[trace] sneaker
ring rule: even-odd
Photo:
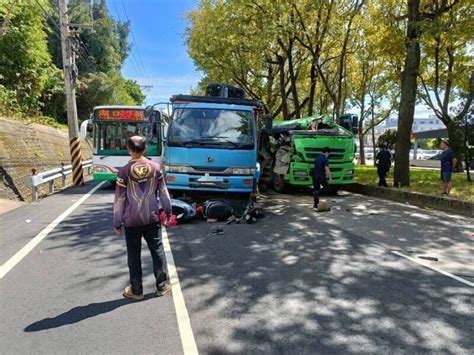
[[[142,300],[144,299],[144,295],[143,294],[137,295],[132,292],[132,288],[129,286],[124,289],[123,296],[126,298],[134,300]]]
[[[158,288],[156,293],[157,297],[159,297],[163,296],[171,291],[171,287],[170,284],[166,283],[165,286]]]

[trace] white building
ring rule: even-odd
[[[442,121],[438,119],[435,115],[431,115],[427,118],[415,117],[412,128],[413,132],[414,133],[442,129],[446,128]],[[386,131],[389,130],[397,130],[398,120],[397,118],[389,118],[383,122],[379,125],[375,127],[375,133],[376,139]],[[369,131],[365,138],[366,143],[367,147],[372,145],[372,141],[370,132]]]
[[[444,129],[445,125],[435,115],[431,115],[427,118],[420,118],[415,117],[412,128],[413,132],[418,132],[434,130],[440,129]],[[397,129],[398,119],[396,118],[390,118],[385,121],[385,126],[383,123],[377,127],[382,127],[384,131],[387,129]]]

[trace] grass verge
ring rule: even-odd
[[[410,187],[406,187],[401,189],[406,191],[417,192],[432,195],[440,196],[441,190],[440,172],[437,170],[410,168],[410,178],[411,182]],[[469,202],[474,202],[474,184],[467,181],[465,172],[463,173],[454,173],[452,176],[453,186],[451,192],[450,197]],[[370,166],[356,165],[354,182],[370,185],[377,186],[378,182],[378,178],[375,166]],[[387,180],[388,186],[393,186],[393,166],[388,175]]]
[[[19,114],[11,115],[0,114],[0,118],[8,120],[12,120],[21,122],[25,124],[34,124],[32,123],[39,124],[49,126],[63,130],[67,130],[68,128],[67,124],[58,123],[55,119],[50,117],[44,116],[24,116]]]

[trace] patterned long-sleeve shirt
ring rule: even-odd
[[[157,222],[159,214],[159,206],[158,197],[166,214],[171,216],[171,203],[168,191],[166,187],[160,165],[145,158],[132,160],[125,166],[119,170],[116,185],[114,207],[114,224],[115,228],[120,228],[123,223],[126,227],[146,225]]]

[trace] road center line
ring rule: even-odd
[[[172,293],[175,309],[179,330],[182,345],[184,354],[199,354],[193,333],[189,316],[185,303],[184,296],[183,296],[171,248],[167,232],[165,227],[162,227],[162,238],[165,255],[167,263],[168,273],[172,289]]]
[[[454,279],[471,287],[474,287],[474,283],[457,276],[448,272],[442,270],[436,267],[427,265],[418,260],[414,258],[401,253],[397,251],[392,250],[391,253],[407,259],[425,267],[442,274],[453,279]]]
[[[86,200],[106,182],[104,181],[97,185],[84,195],[77,201],[65,211],[46,227],[37,235],[24,246],[14,255],[0,267],[0,280],[10,271],[26,256],[58,225],[67,217],[80,205]]]

